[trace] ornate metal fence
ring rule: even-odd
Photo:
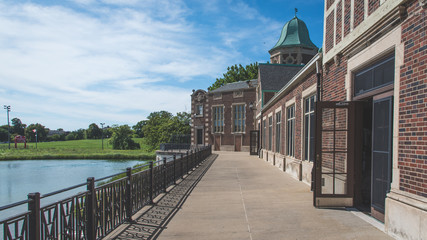
[[[163,192],[208,157],[211,153],[211,146],[206,146],[189,151],[185,154],[174,155],[172,159],[164,159],[135,168],[129,168],[124,172],[98,179],[88,178],[86,183],[81,184],[43,195],[39,193],[30,193],[27,200],[0,207],[0,212],[9,209],[26,204],[29,210],[19,214],[0,221],[0,227],[4,240],[32,240],[49,239],[78,240],[82,239],[89,240],[101,239],[125,221],[130,221],[133,215],[145,206],[153,203],[153,199]],[[40,200],[55,195],[85,186],[87,190],[41,207]],[[117,180],[96,186],[96,184],[113,178]]]

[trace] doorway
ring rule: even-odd
[[[214,150],[216,151],[220,151],[221,137],[221,135],[215,135],[214,138]]]
[[[392,178],[392,140],[393,100],[392,91],[391,92],[379,95],[366,100],[363,109],[363,134],[361,146],[362,155],[360,163],[357,170],[361,177],[355,181],[358,189],[356,207],[360,210],[383,222],[384,222],[385,204],[386,194],[389,192]]]
[[[242,135],[235,135],[234,138],[234,145],[235,149],[234,150],[239,152],[241,151],[242,143]]]
[[[197,133],[196,137],[197,135],[196,139],[197,137],[197,145],[203,145],[203,129],[197,129]]]

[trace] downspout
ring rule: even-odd
[[[317,83],[316,98],[316,102],[321,101],[321,74],[320,70],[319,61],[316,61],[316,71]],[[316,155],[315,158],[313,160],[313,165],[311,175],[311,191],[313,191],[313,194],[315,194],[315,186],[316,170],[315,172],[316,164],[316,157],[317,159]],[[316,119],[318,114],[317,109],[317,105],[316,103],[315,115],[316,113]],[[316,131],[315,129],[315,138],[316,140],[318,136],[316,136],[317,129]],[[313,202],[315,198],[315,197],[316,196],[313,196]],[[316,148],[318,146],[315,146],[315,150]],[[312,203],[315,205],[315,202]]]

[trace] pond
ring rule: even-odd
[[[2,206],[27,199],[28,193],[38,192],[42,195],[78,184],[85,183],[88,177],[100,178],[122,172],[128,167],[132,167],[139,163],[144,163],[144,161],[132,160],[15,160],[13,161],[0,161],[0,206]],[[10,210],[0,212],[0,220],[12,215],[26,210],[27,206],[23,205]],[[85,186],[76,190],[47,199],[42,199],[42,205],[49,203],[74,193],[85,190]]]

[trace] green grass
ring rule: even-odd
[[[102,144],[101,140],[78,140],[68,141],[46,142],[41,142],[37,144],[37,150],[35,143],[27,143],[27,148],[24,150],[24,144],[19,144],[17,149],[14,148],[14,143],[11,143],[11,150],[8,149],[8,144],[0,144],[0,160],[19,160],[42,159],[132,159],[151,160],[155,158],[155,152],[149,150],[149,147],[144,143],[144,139],[140,138],[135,138],[134,140],[141,145],[141,149],[137,150],[113,150],[111,145],[108,143],[108,139],[104,139],[104,150],[102,150]]]

